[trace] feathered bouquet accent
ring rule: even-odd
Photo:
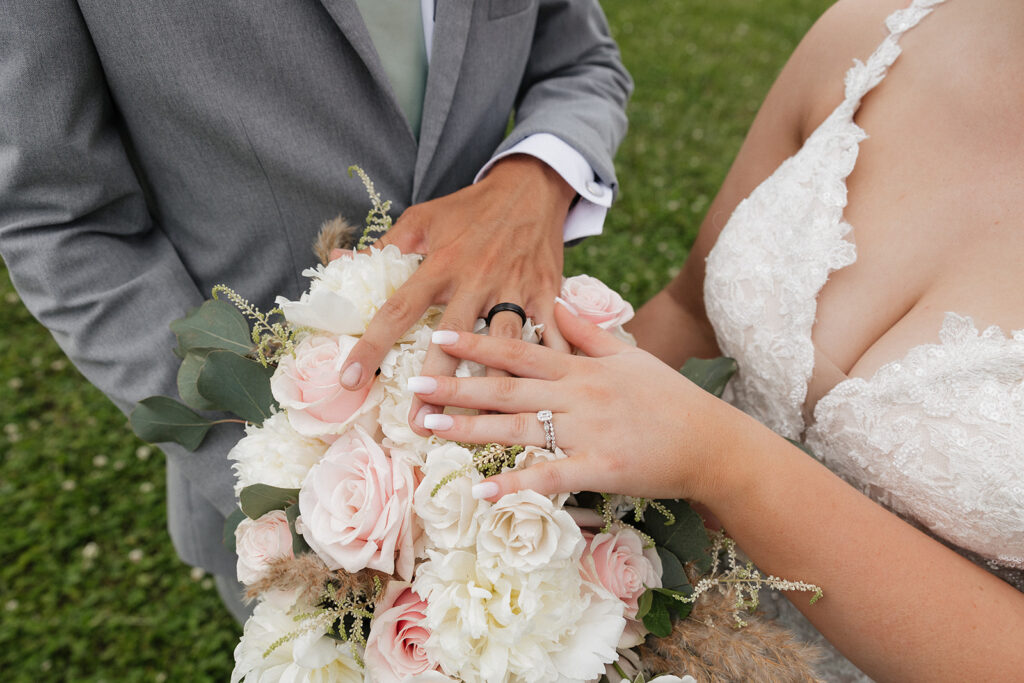
[[[800,588],[738,565],[729,539],[709,536],[700,517],[683,501],[649,501],[592,493],[546,496],[525,489],[492,503],[472,497],[472,486],[491,474],[565,456],[559,449],[499,445],[473,446],[415,434],[406,423],[413,396],[405,385],[419,373],[442,308],[432,307],[389,351],[374,382],[354,393],[340,385],[340,368],[376,312],[418,267],[421,256],[368,245],[389,227],[388,206],[357,168],[374,205],[368,217],[371,236],[331,261],[339,248],[350,245],[354,233],[342,220],[328,222],[316,246],[322,264],[304,271],[311,284],[297,301],[278,298],[278,308],[264,315],[229,288],[217,287],[212,300],[172,325],[183,361],[177,382],[184,404],[162,396],[143,400],[130,417],[137,434],[150,441],[174,441],[194,449],[215,423],[194,411],[227,410],[245,422],[245,435],[227,456],[233,461],[239,508],[229,521],[224,540],[238,553],[237,576],[257,603],[236,650],[232,681],[525,681],[532,682],[639,681],[656,672],[658,682],[697,680],[810,680],[805,649],[766,623],[735,630],[737,615],[755,605],[753,588],[764,584]],[[621,325],[633,315],[628,303],[593,277],[566,279],[561,296],[584,315],[625,339]],[[683,371],[703,387],[719,393],[735,366],[731,360],[691,362]],[[527,321],[522,339],[537,344],[544,330]],[[485,368],[463,361],[455,374],[483,376]]]

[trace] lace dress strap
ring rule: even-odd
[[[845,99],[844,104],[851,108],[855,109],[866,94],[881,82],[890,67],[902,52],[898,43],[903,34],[915,26],[937,6],[947,0],[914,0],[909,7],[896,11],[887,18],[886,23],[889,33],[872,55],[868,59],[866,63],[855,58],[854,65],[847,73],[845,81]]]

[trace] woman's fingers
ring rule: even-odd
[[[451,356],[476,362],[488,367],[498,368],[516,376],[543,379],[557,379],[563,377],[573,357],[535,344],[530,344],[522,341],[442,330],[432,334],[432,343],[441,346],[445,352]]]
[[[466,443],[497,443],[505,445],[516,445],[544,447],[546,443],[544,430],[535,413],[491,414],[473,416],[440,414],[425,415],[424,425],[438,436],[450,441]],[[554,422],[558,423],[556,414]]]
[[[562,335],[570,344],[579,349],[586,355],[592,357],[600,357],[609,356],[632,347],[596,325],[577,316],[576,311],[566,302],[556,297],[555,318]]]
[[[508,413],[533,412],[544,409],[557,411],[565,408],[556,397],[551,383],[543,380],[517,378],[509,376],[456,378],[440,376],[421,376],[409,378],[407,388],[423,401],[438,406],[451,406]]]

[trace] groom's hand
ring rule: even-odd
[[[544,323],[543,344],[558,350],[569,350],[554,322],[554,299],[560,291],[563,263],[562,229],[574,192],[558,174],[539,159],[525,155],[513,155],[498,161],[481,181],[452,194],[408,208],[376,246],[395,245],[404,253],[420,253],[426,256],[418,270],[383,304],[342,368],[342,384],[354,390],[372,380],[379,364],[393,344],[435,303],[447,306],[437,329],[472,332],[476,319],[484,317],[494,305],[504,302],[518,304],[535,323]],[[452,375],[458,362],[432,344],[425,359],[422,375]],[[517,338],[521,335],[521,320],[514,312],[502,312],[493,316],[490,335]],[[431,433],[422,428],[424,415],[443,410],[415,398],[409,416],[410,425],[423,436]]]

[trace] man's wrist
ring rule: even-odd
[[[497,161],[481,182],[487,184],[504,184],[519,190],[534,201],[539,201],[551,208],[552,214],[559,222],[559,230],[577,194],[561,175],[545,162],[529,154],[513,154]]]

